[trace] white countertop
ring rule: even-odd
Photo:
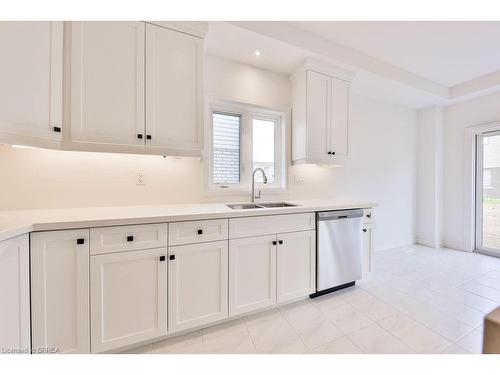
[[[52,209],[22,210],[0,211],[0,241],[35,231],[72,229],[121,225],[142,224],[205,219],[210,219],[295,213],[358,208],[366,208],[375,207],[376,203],[364,202],[343,202],[324,200],[287,200],[286,202],[298,205],[294,207],[278,208],[234,209],[227,207],[225,203],[158,205],[102,207]]]

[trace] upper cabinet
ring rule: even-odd
[[[117,151],[175,155],[197,156],[201,154],[203,110],[202,96],[203,70],[203,38],[180,31],[143,22],[73,22],[71,26],[71,120],[70,147],[102,151]]]
[[[147,146],[168,150],[169,154],[190,155],[198,155],[202,147],[203,115],[202,95],[203,71],[203,39],[156,25],[146,24],[146,122]]]
[[[49,146],[61,140],[62,136],[62,93],[63,71],[63,22],[0,22],[0,49],[2,53],[0,64],[0,142],[11,143],[20,143],[37,146]]]
[[[145,146],[144,76],[145,62],[145,22],[73,22],[71,26],[71,142],[109,143],[116,145]]]
[[[318,64],[307,62],[291,76],[292,86],[292,160],[294,164],[308,163],[325,164],[332,164],[339,163],[348,156],[348,140],[350,83],[353,77],[352,73],[335,68],[325,67]]]

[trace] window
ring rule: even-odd
[[[263,177],[261,173],[256,173],[256,183],[260,189],[285,189],[285,175],[284,128],[284,113],[276,111],[231,103],[218,103],[213,105],[210,114],[211,118],[208,122],[206,156],[205,161],[206,183],[208,192],[227,191],[249,191],[251,187],[251,180],[253,172],[256,168],[262,168],[265,172],[267,179],[267,184],[263,184]]]

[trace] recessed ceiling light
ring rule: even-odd
[[[261,50],[257,49],[254,51],[255,56],[258,57],[261,55]]]

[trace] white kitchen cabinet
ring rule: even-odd
[[[31,235],[31,306],[32,328],[32,347],[35,352],[82,353],[90,353],[89,312],[89,229],[76,230],[41,232],[36,232]]]
[[[372,262],[373,240],[373,232],[371,224],[363,224],[363,274],[367,275],[367,273],[371,272],[372,266]]]
[[[224,240],[228,238],[228,219],[222,219],[218,220],[207,220],[191,221],[171,223],[169,225],[169,234],[168,238],[169,242],[169,246],[173,246],[194,243]]]
[[[292,161],[296,164],[306,163],[333,164],[340,162],[348,156],[348,140],[350,81],[353,77],[351,73],[339,69],[319,67],[309,63],[302,67],[292,75]]]
[[[172,333],[220,320],[228,316],[228,241],[217,241],[190,245],[174,246],[169,248],[169,274],[168,278],[169,332]]]
[[[71,142],[95,143],[144,147],[145,143],[144,83],[145,55],[145,22],[106,22],[99,21],[95,22],[71,22]]]
[[[146,131],[147,137],[146,144],[148,148],[157,148],[166,150],[168,154],[194,156],[201,154],[203,135],[203,58],[204,52],[202,38],[151,24],[146,24]]]
[[[30,307],[29,284],[29,234],[24,235],[0,242],[0,346],[5,350],[13,350],[13,352],[26,353],[30,353]]]
[[[166,248],[141,250],[91,256],[90,262],[91,288],[91,349],[93,353],[98,353],[111,350],[138,342],[162,336],[167,333],[167,291]]]
[[[316,231],[303,231],[278,235],[277,260],[277,302],[280,303],[306,296],[316,291]]]
[[[229,315],[231,316],[245,313],[276,304],[276,256],[277,240],[276,235],[263,236],[229,240]]]
[[[51,146],[50,142],[57,144],[62,138],[62,92],[63,70],[63,22],[0,22],[0,49],[2,53],[0,64],[0,141],[37,146]]]

